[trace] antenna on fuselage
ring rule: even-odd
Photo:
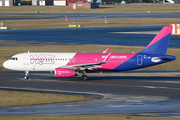
[[[30,51],[26,52],[29,53],[30,53]]]

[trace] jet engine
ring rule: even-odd
[[[56,68],[55,71],[55,76],[58,77],[72,77],[80,75],[78,73],[78,71],[77,73],[74,69],[62,68]]]

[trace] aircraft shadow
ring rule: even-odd
[[[180,77],[169,77],[155,76],[149,77],[151,76],[88,76],[88,80],[86,81],[94,81],[99,80],[97,81],[102,80],[149,80],[153,81],[151,80],[158,81],[166,81],[164,80],[168,81],[166,80],[171,81],[175,81],[173,80],[178,81],[180,81]],[[73,81],[85,81],[80,77],[74,77],[70,78],[54,78],[54,79],[58,80],[62,80],[66,81],[64,80]]]

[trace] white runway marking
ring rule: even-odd
[[[119,34],[151,34],[155,35],[158,34],[159,31],[141,31],[137,32],[110,32],[108,33]],[[171,34],[174,35],[180,35],[178,34]]]
[[[148,82],[153,82],[166,83],[179,84],[180,84],[180,81],[145,81]]]
[[[122,34],[158,34],[159,31],[142,31],[138,32],[111,32],[109,33]]]
[[[153,89],[169,89],[176,90],[180,90],[180,88],[175,88],[167,87],[155,86],[139,86],[141,87]]]
[[[107,94],[100,93],[88,92],[73,91],[62,90],[58,90],[44,89],[29,88],[24,88],[10,87],[6,87],[0,86],[1,90],[2,88],[6,89],[10,89],[23,90],[39,91],[50,92],[58,92],[62,93],[60,92],[65,93],[72,93],[83,94],[98,95],[103,96],[103,98],[107,98],[105,99],[110,98],[111,98],[111,95]]]
[[[37,81],[58,81],[56,80],[51,80],[39,79],[30,79],[26,80],[23,78],[15,78],[18,80],[30,81],[34,81],[32,80]]]

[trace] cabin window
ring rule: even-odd
[[[19,59],[15,57],[11,57],[13,58],[10,58],[10,60],[17,60]]]

